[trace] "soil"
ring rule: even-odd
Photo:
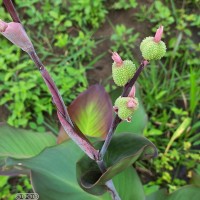
[[[7,118],[9,114],[9,112],[4,106],[0,106],[0,123],[5,122],[6,122]]]
[[[99,29],[95,34],[94,37],[96,39],[108,38],[113,34],[113,30],[109,22],[109,20],[111,21],[113,25],[119,24],[123,24],[128,28],[134,28],[134,31],[140,33],[140,38],[143,38],[151,33],[151,24],[148,24],[144,22],[138,22],[138,21],[134,15],[135,13],[139,11],[141,5],[146,4],[144,5],[149,5],[154,1],[150,0],[142,0],[137,2],[140,4],[135,9],[121,10],[110,10],[106,20],[105,22]],[[90,85],[93,84],[101,82],[106,79],[111,75],[111,67],[112,61],[110,52],[112,52],[110,48],[112,44],[110,40],[111,39],[105,39],[102,43],[98,44],[97,48],[93,51],[94,54],[94,58],[103,53],[103,52],[107,52],[105,56],[96,63],[93,68],[87,72],[88,80]],[[141,41],[137,41],[136,43],[136,47],[133,51],[134,56],[137,60],[141,60],[142,58],[139,49],[139,45]]]

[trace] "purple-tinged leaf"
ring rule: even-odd
[[[80,94],[72,103],[68,108],[69,114],[72,120],[78,128],[82,133],[88,136],[95,137],[100,137],[104,138],[108,132],[112,122],[112,104],[109,96],[106,92],[103,86],[99,85],[94,85],[90,87],[86,91]]]
[[[52,96],[53,100],[54,103],[57,108],[57,114],[60,122],[65,131],[69,136],[91,159],[97,159],[98,156],[98,152],[89,141],[83,134],[75,131],[72,125],[71,120],[69,116],[63,101],[55,84],[51,77],[47,71],[44,67],[42,65],[40,71],[45,82],[49,89]]]
[[[61,124],[66,132],[70,137],[90,158],[94,160],[97,160],[99,152],[93,146],[89,141],[82,133],[78,134],[74,130],[72,126],[71,127],[69,123],[58,111],[57,113],[58,117]]]

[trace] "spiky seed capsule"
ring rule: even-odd
[[[135,96],[134,98],[130,97],[121,97],[121,96],[117,98],[115,102],[115,107],[119,108],[118,109],[118,115],[120,119],[125,120],[126,120],[133,115],[134,111],[138,109],[139,103],[137,98]],[[127,107],[130,102],[133,103],[134,106]]]
[[[154,37],[148,37],[146,38],[141,42],[140,49],[142,53],[142,57],[143,55],[144,59],[149,60],[158,60],[160,59],[165,55],[166,51],[166,46],[164,42],[162,41],[156,42],[154,41]]]
[[[130,60],[125,60],[122,65],[118,66],[115,61],[112,66],[112,71],[113,79],[116,85],[120,86],[124,86],[133,76],[135,74],[136,70],[135,64]]]

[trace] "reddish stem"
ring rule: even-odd
[[[33,51],[31,52],[29,52],[29,54],[31,58],[35,63],[35,64],[39,69],[42,76],[47,86],[48,87],[53,99],[53,101],[57,109],[57,113],[59,120],[65,131],[76,144],[88,155],[91,159],[96,160],[98,157],[99,152],[96,150],[86,137],[82,134],[81,135],[75,132],[73,124],[67,111],[66,107],[62,98],[53,80],[47,71],[35,52]]]
[[[11,0],[3,0],[3,2],[7,10],[11,16],[14,22],[22,23],[20,21],[20,19],[16,10]]]

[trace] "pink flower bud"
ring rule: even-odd
[[[118,65],[116,66],[121,66],[123,63],[123,61],[117,52],[113,52],[112,55],[112,57],[113,61]]]
[[[156,43],[159,43],[161,40],[163,32],[163,26],[160,26],[157,30],[155,35],[154,40]]]
[[[0,21],[0,27],[2,27],[2,29],[0,29],[4,31],[0,31],[3,36],[4,36],[14,44],[21,48],[23,50],[27,52],[33,50],[33,46],[31,42],[22,25],[19,23],[14,22],[6,23],[2,21]]]
[[[0,19],[0,32],[5,32],[5,31],[8,26],[6,22],[5,22]]]

